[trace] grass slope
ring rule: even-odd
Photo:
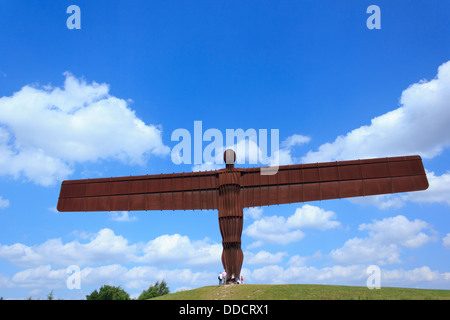
[[[208,286],[199,288],[192,290],[174,293],[155,298],[159,300],[450,300],[450,290],[435,290],[385,287],[370,290],[366,287],[340,286],[326,285],[249,285],[246,284],[242,285]]]

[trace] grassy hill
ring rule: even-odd
[[[159,300],[450,300],[450,290],[436,290],[384,287],[371,290],[366,287],[340,286],[328,285],[303,285],[298,284],[288,285],[245,285],[208,286],[186,291],[174,293],[155,298]]]

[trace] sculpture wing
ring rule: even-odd
[[[206,210],[218,208],[217,173],[212,172],[198,172],[122,177],[78,180],[67,180],[62,182],[57,208],[60,212],[93,211],[121,211],[144,210],[191,210],[202,209]]]
[[[259,168],[242,169],[241,182],[241,202],[244,207],[250,207],[310,201],[353,197],[424,190],[428,188],[428,182],[420,156],[407,156],[401,157],[380,158],[351,161],[340,161],[323,163],[280,166],[276,174],[270,175],[262,175]]]

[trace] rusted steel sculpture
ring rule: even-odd
[[[233,274],[239,278],[243,260],[243,253],[241,247],[241,237],[243,226],[243,208],[260,206],[374,195],[424,190],[428,188],[428,182],[420,156],[391,157],[361,160],[279,166],[273,175],[262,175],[260,170],[268,168],[234,168],[236,156],[233,150],[227,150],[224,154],[226,168],[213,171],[136,176],[62,181],[57,209],[62,212],[95,211],[185,210],[218,210],[219,224],[223,242],[222,263],[229,279]]]

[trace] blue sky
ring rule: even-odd
[[[366,285],[369,264],[381,267],[381,286],[391,286],[450,289],[450,174],[449,170],[450,122],[450,2],[442,0],[424,1],[378,1],[94,1],[0,1],[0,231],[0,296],[8,299],[44,298],[52,289],[56,298],[81,299],[104,284],[120,285],[134,297],[155,282],[164,278],[172,291],[215,284],[221,266],[221,242],[216,211],[57,213],[56,208],[61,180],[178,172],[216,168],[222,164],[173,164],[170,151],[178,143],[170,138],[175,129],[186,129],[193,134],[194,121],[202,121],[202,130],[217,129],[225,135],[226,129],[277,129],[280,141],[279,160],[283,164],[418,154],[422,156],[431,187],[427,191],[395,195],[294,204],[245,210],[243,240],[244,262],[242,273],[247,283],[305,283]],[[374,3],[381,9],[381,29],[368,29],[366,9]],[[80,266],[81,289],[67,289],[67,269],[70,265]],[[67,29],[68,9],[73,3],[81,9],[81,29]]]

